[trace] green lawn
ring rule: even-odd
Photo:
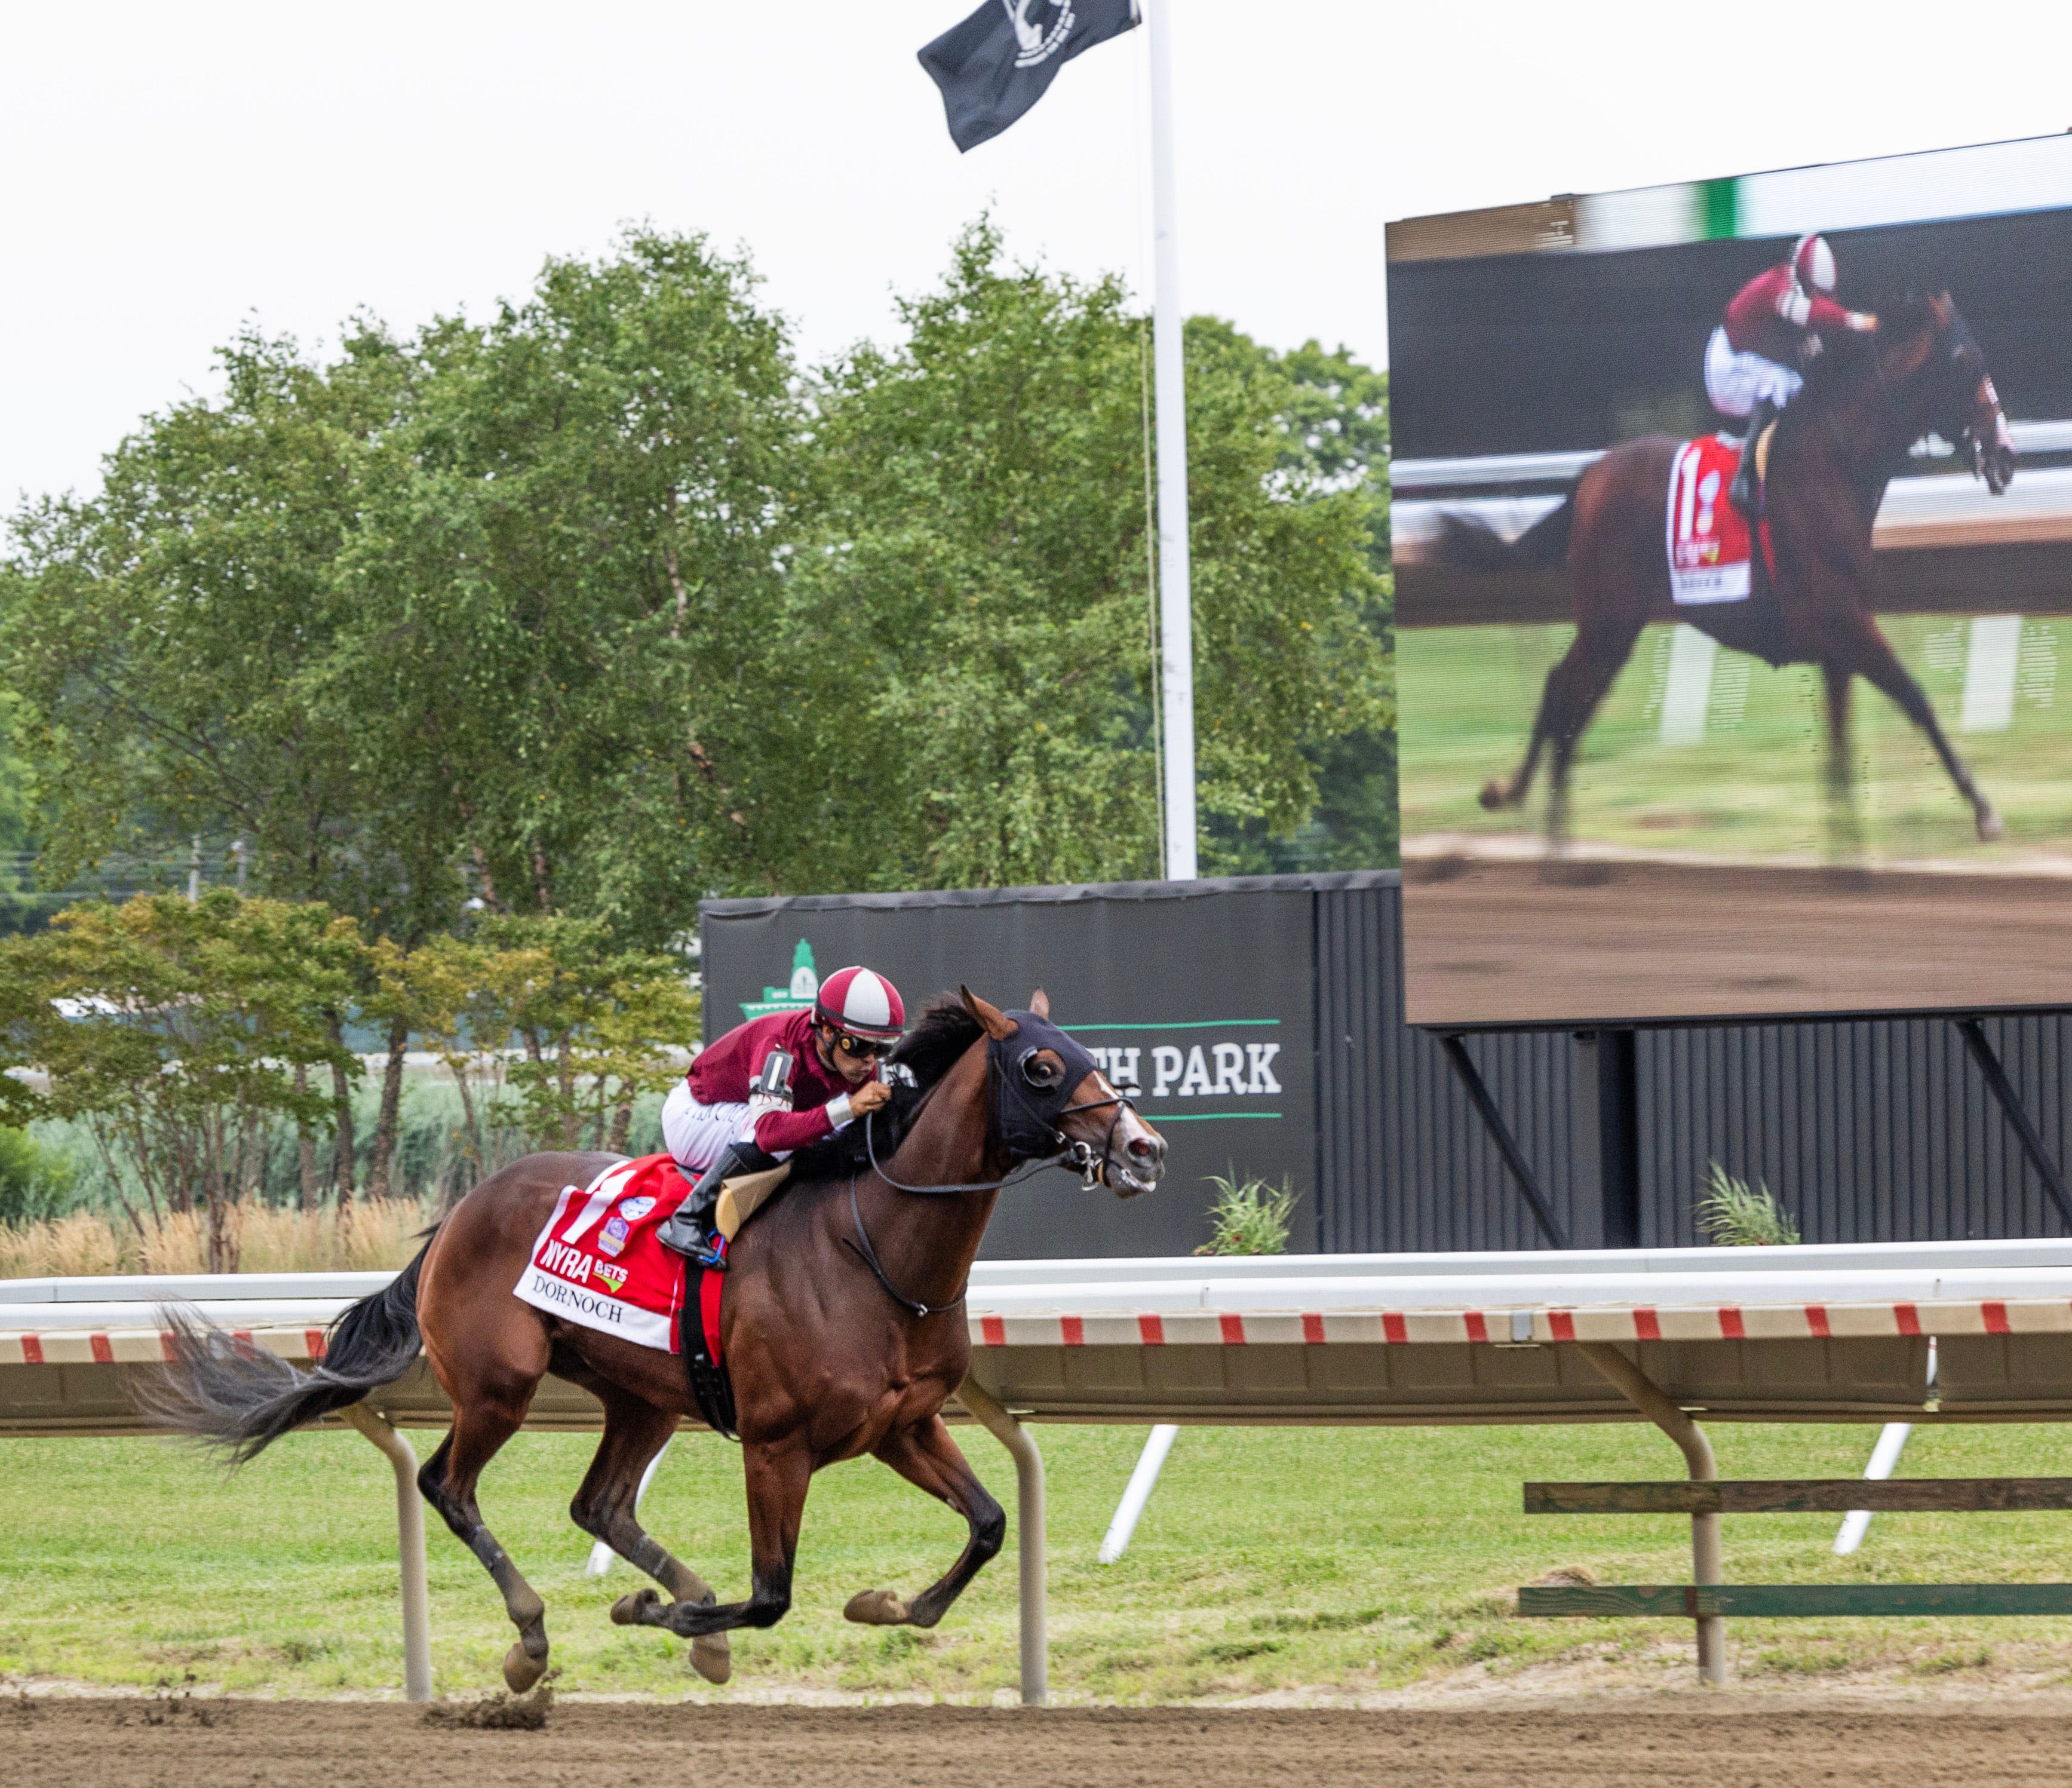
[[[1580,841],[1752,859],[1823,856],[1825,835],[1820,789],[1826,746],[1819,675],[1807,665],[1775,670],[1722,647],[1714,666],[1703,743],[1664,744],[1660,716],[1674,629],[1647,628],[1585,737],[1574,782],[1573,831]],[[1901,659],[1921,680],[1951,738],[2008,822],[2005,841],[1986,848],[1923,738],[1885,698],[1859,679],[1854,686],[1857,798],[1866,850],[1873,860],[1963,857],[1987,862],[2044,851],[2072,855],[2072,698],[2055,700],[2060,621],[2029,619],[2023,626],[2012,723],[2005,731],[1960,734],[1967,621],[1956,618],[1901,615],[1882,623]],[[1512,833],[1543,824],[1544,767],[1526,815],[1484,813],[1476,795],[1490,776],[1508,779],[1521,758],[1547,671],[1566,650],[1573,628],[1554,624],[1404,630],[1398,638],[1403,835]]]
[[[1601,1581],[1685,1581],[1689,1524],[1680,1518],[1524,1518],[1518,1511],[1524,1479],[1672,1477],[1674,1449],[1637,1428],[1186,1430],[1125,1561],[1103,1568],[1094,1552],[1144,1435],[1141,1428],[1039,1428],[1050,1474],[1052,1683],[1063,1697],[1149,1700],[1301,1689],[1346,1693],[1571,1662],[1622,1680],[1681,1685],[1689,1679],[1685,1623],[1522,1622],[1508,1613],[1508,1593],[1558,1567],[1585,1567]],[[184,1675],[245,1693],[393,1692],[401,1679],[389,1469],[356,1435],[295,1435],[232,1478],[176,1442],[0,1440],[0,1672],[145,1685]],[[484,1510],[546,1600],[563,1691],[676,1696],[820,1689],[984,1699],[1014,1683],[1013,1546],[935,1634],[849,1627],[838,1611],[853,1590],[880,1584],[912,1592],[949,1562],[962,1536],[950,1515],[871,1461],[839,1468],[817,1479],[805,1523],[793,1614],[774,1632],[736,1635],[734,1683],[716,1692],[689,1675],[678,1642],[609,1626],[605,1609],[634,1579],[622,1564],[600,1583],[580,1574],[588,1545],[564,1512],[590,1446],[584,1437],[522,1436],[485,1479]],[[2043,1580],[2066,1576],[2064,1515],[1881,1515],[1854,1560],[1831,1556],[1835,1516],[1729,1517],[1725,1526],[1731,1580]],[[1834,1621],[1734,1623],[1735,1665],[1745,1679],[1868,1670],[1910,1679],[2072,1680],[2072,1621]],[[730,1597],[746,1589],[738,1450],[703,1436],[676,1443],[646,1507],[652,1525]],[[441,1527],[431,1544],[435,1672],[442,1692],[487,1689],[512,1634],[484,1573]],[[1918,1428],[1902,1468],[1909,1476],[2065,1473],[2067,1437],[2049,1428]],[[1729,1476],[1853,1475],[1868,1453],[1873,1428],[1719,1426],[1712,1431]],[[1013,1472],[990,1438],[972,1429],[966,1445],[1011,1507]]]

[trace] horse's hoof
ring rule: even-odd
[[[874,1625],[900,1625],[907,1623],[911,1617],[907,1605],[896,1593],[884,1589],[861,1592],[851,1598],[844,1609],[844,1618],[855,1623]]]
[[[545,1651],[536,1659],[528,1654],[521,1641],[511,1646],[503,1663],[503,1674],[509,1691],[515,1695],[522,1695],[531,1690],[547,1671],[549,1659]]]
[[[2004,824],[1996,809],[1988,802],[1982,802],[1976,810],[1976,826],[1978,836],[1981,841],[1991,843],[1999,840],[2004,836]]]
[[[1479,804],[1485,810],[1494,812],[1506,805],[1505,791],[1499,783],[1493,779],[1485,783],[1479,794]]]
[[[704,1679],[716,1685],[726,1683],[731,1675],[730,1650],[727,1637],[724,1633],[701,1637],[693,1642],[690,1654],[691,1667]]]
[[[660,1605],[662,1598],[654,1589],[644,1588],[623,1595],[615,1601],[610,1611],[610,1617],[614,1624],[626,1626],[647,1624],[647,1611]]]

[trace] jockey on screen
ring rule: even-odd
[[[865,968],[849,966],[822,981],[812,1008],[767,1014],[739,1026],[702,1051],[664,1104],[660,1122],[666,1148],[682,1168],[700,1177],[680,1208],[658,1233],[664,1243],[713,1267],[723,1264],[727,1242],[711,1227],[724,1180],[765,1169],[887,1103],[891,1088],[878,1078],[878,1064],[904,1030],[903,1004],[893,984]]]
[[[1799,238],[1790,258],[1750,280],[1728,304],[1723,321],[1712,332],[1706,351],[1704,370],[1707,391],[1715,408],[1724,415],[1748,421],[1741,462],[1728,495],[1735,507],[1753,520],[1760,517],[1762,506],[1756,467],[1756,445],[1762,432],[1795,395],[1804,381],[1798,368],[1819,351],[1822,331],[1840,328],[1860,331],[1875,331],[1876,316],[1848,310],[1829,297],[1837,284],[1835,257],[1823,237],[1808,234]]]

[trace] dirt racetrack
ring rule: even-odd
[[[1811,867],[1726,865],[1581,855],[1551,873],[1533,845],[1531,857],[1404,853],[1404,947],[1407,1013],[1412,1024],[1572,1024],[1600,1020],[2072,1005],[2072,875],[1891,869],[1848,873]]]
[[[2062,1782],[2072,1739],[2072,1712],[1904,1709],[1740,1704],[1679,1696],[1500,1710],[1084,1709],[1036,1710],[915,1707],[824,1709],[588,1703],[555,1707],[543,1730],[479,1730],[429,1724],[426,1709],[393,1704],[87,1698],[0,1701],[0,1763],[7,1779],[60,1788],[149,1788],[191,1784],[317,1788],[493,1783],[502,1788],[689,1781],[758,1788],[775,1784],[998,1788],[1213,1788],[1293,1779],[1309,1788],[1371,1788],[1371,1783],[1704,1784],[1705,1788],[1951,1784],[1969,1788]]]

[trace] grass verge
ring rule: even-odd
[[[1605,1683],[1685,1683],[1689,1631],[1683,1622],[1521,1621],[1511,1613],[1512,1590],[1563,1568],[1608,1582],[1686,1580],[1688,1524],[1678,1518],[1525,1518],[1518,1511],[1525,1478],[1663,1478],[1675,1470],[1667,1443],[1638,1428],[1186,1430],[1125,1560],[1104,1568],[1094,1552],[1145,1435],[1137,1428],[1041,1428],[1050,1485],[1052,1683],[1061,1697],[1131,1702],[1529,1679],[1545,1667],[1580,1666]],[[388,1468],[356,1435],[295,1435],[232,1478],[182,1444],[149,1440],[0,1441],[0,1673],[135,1686],[187,1677],[245,1694],[393,1693],[401,1678]],[[963,1538],[952,1516],[870,1461],[835,1468],[816,1479],[805,1519],[793,1613],[773,1631],[735,1636],[736,1680],[717,1692],[691,1676],[676,1641],[608,1624],[608,1604],[635,1580],[622,1564],[601,1580],[582,1575],[588,1544],[565,1515],[592,1445],[586,1437],[520,1436],[484,1479],[487,1518],[548,1601],[561,1692],[710,1696],[824,1691],[983,1699],[1013,1687],[1015,1664],[1013,1544],[936,1631],[857,1629],[839,1617],[853,1590],[880,1585],[911,1593],[948,1565]],[[1832,1557],[1834,1516],[1729,1517],[1727,1574],[1734,1581],[2041,1580],[2061,1576],[2062,1515],[1881,1515],[1854,1559]],[[1876,1673],[1928,1684],[2072,1679],[2072,1621],[1922,1621],[1738,1622],[1730,1630],[1739,1675],[1790,1682]],[[699,1436],[676,1442],[644,1510],[652,1527],[731,1597],[746,1589],[746,1540],[738,1449]],[[442,1693],[491,1688],[511,1632],[479,1566],[442,1529],[430,1542],[435,1671]],[[1724,1471],[1755,1477],[1855,1474],[1875,1436],[1869,1428],[1717,1426]],[[1907,1475],[2054,1474],[2063,1444],[2049,1428],[1918,1428],[1902,1467]],[[1011,1503],[1013,1476],[993,1443],[974,1429],[964,1439],[982,1473]]]

